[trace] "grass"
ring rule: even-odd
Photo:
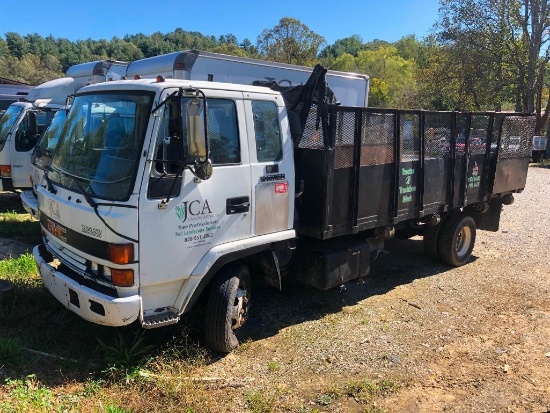
[[[0,260],[0,279],[7,279],[13,283],[15,289],[0,296],[0,412],[102,412],[121,413],[158,411],[194,413],[226,411],[244,411],[262,413],[284,411],[294,411],[298,404],[308,402],[299,411],[311,413],[328,410],[344,398],[365,400],[361,406],[365,411],[380,413],[370,401],[368,386],[363,383],[333,385],[330,390],[316,394],[298,394],[295,389],[282,386],[277,382],[286,366],[280,360],[265,362],[272,385],[261,387],[252,381],[233,387],[227,383],[208,380],[208,367],[216,362],[220,356],[205,349],[201,335],[193,324],[172,326],[157,330],[142,330],[134,325],[122,328],[109,328],[86,322],[64,308],[43,286],[32,256],[29,252]],[[9,210],[0,214],[0,237],[40,242],[39,225],[24,214]],[[231,356],[238,360],[250,359],[259,347],[247,341]],[[305,323],[292,329],[314,341],[319,339],[320,332],[310,330]],[[382,397],[389,387],[378,383],[373,398]],[[324,327],[337,323],[337,318],[327,317],[323,322]],[[288,401],[293,398],[298,399],[294,406]]]
[[[13,210],[4,213],[0,213],[0,238],[7,238],[26,243],[33,246],[41,242],[40,225],[38,221],[33,221],[29,214],[20,214]]]
[[[36,265],[33,257],[31,253],[24,253],[18,257],[5,259],[0,261],[0,278],[23,284],[29,283],[33,283],[38,280],[38,275]]]

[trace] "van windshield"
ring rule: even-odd
[[[22,109],[22,106],[13,106],[13,105],[8,108],[4,114],[0,119],[0,150],[2,150],[12,126],[15,124]]]
[[[85,192],[93,197],[117,201],[125,201],[130,197],[134,184],[142,146],[154,95],[153,93],[141,92],[120,94],[112,92],[97,94],[84,94],[75,98],[59,139],[51,164],[51,170],[48,175],[52,182],[78,192]]]

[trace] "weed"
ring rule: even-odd
[[[335,394],[330,392],[325,392],[327,393],[323,393],[317,397],[316,401],[319,405],[324,406],[328,406],[332,404],[335,400]]]
[[[144,334],[141,330],[134,337],[132,342],[127,343],[123,334],[117,331],[117,336],[112,344],[107,344],[99,338],[97,339],[105,354],[105,360],[107,367],[104,372],[117,376],[121,374],[125,375],[127,382],[137,376],[141,367],[143,356],[154,347],[144,343]]]
[[[385,379],[378,382],[368,380],[358,381],[350,381],[345,387],[345,391],[347,395],[354,398],[357,402],[364,403],[369,403],[373,401],[375,397],[384,397],[393,393],[399,389],[399,385],[393,381]]]
[[[14,365],[19,365],[23,359],[22,350],[18,339],[6,338],[0,337],[0,360],[4,363]]]
[[[123,408],[115,405],[113,404],[109,404],[103,407],[103,411],[106,413],[132,413],[132,410]]]
[[[245,400],[248,410],[253,413],[268,413],[273,411],[276,399],[277,392],[272,392],[268,393],[260,391],[256,391],[249,393],[245,396]]]
[[[48,412],[53,410],[53,395],[50,390],[40,384],[34,375],[30,375],[24,380],[6,380],[6,384],[10,390],[10,402],[6,402],[0,403],[0,411],[8,413],[14,413],[24,411],[29,411]]]
[[[18,282],[22,284],[30,283],[32,284],[38,282],[38,277],[32,278],[32,277],[37,275],[36,263],[35,262],[32,253],[25,253],[16,258],[9,258],[0,261],[0,278],[10,279],[13,282]]]
[[[92,397],[99,393],[102,389],[103,381],[99,380],[94,380],[90,379],[85,382],[83,392],[82,390],[81,395],[84,397]]]
[[[272,361],[268,363],[268,371],[272,373],[280,370],[280,368],[279,364],[275,361]]]

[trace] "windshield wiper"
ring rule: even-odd
[[[94,201],[91,195],[95,195],[90,185],[88,188],[93,194],[88,193],[84,188],[79,182],[79,180],[87,181],[91,184],[94,180],[89,180],[69,173],[59,168],[52,167],[54,170],[74,179],[73,183],[74,182],[80,191],[75,191],[83,196],[85,200],[94,211],[94,212],[101,222],[112,232],[122,238],[130,241],[136,243],[139,241],[124,235],[118,232],[110,226],[100,214],[99,215],[98,208],[99,204]]]
[[[47,185],[47,188],[49,192],[55,194],[57,193],[57,188],[56,190],[52,182],[48,175],[48,170],[52,170],[49,167],[44,170],[44,177],[46,181]]]

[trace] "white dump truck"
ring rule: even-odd
[[[535,117],[519,114],[406,111],[333,105],[325,90],[324,69],[317,67],[305,85],[287,89],[207,81],[157,78],[109,82],[88,86],[77,92],[43,183],[37,187],[43,242],[32,251],[45,286],[67,308],[90,322],[115,327],[136,323],[148,329],[175,323],[200,300],[206,302],[205,337],[207,346],[225,353],[237,347],[239,329],[247,319],[251,302],[251,278],[260,277],[279,289],[286,275],[323,290],[369,274],[371,253],[379,251],[388,237],[423,235],[425,251],[433,258],[454,266],[466,265],[474,248],[476,229],[497,231],[502,205],[512,203],[514,193],[524,190]],[[427,149],[444,131],[449,140],[449,150],[431,154]],[[484,145],[470,140],[470,129],[486,129]],[[518,148],[508,144],[511,138],[520,136]]]
[[[73,66],[67,70],[67,77],[46,82],[30,90],[24,101],[12,103],[8,108],[0,120],[0,191],[12,191],[31,187],[30,176],[30,155],[40,136],[45,130],[51,121],[55,112],[65,108],[67,96],[72,95],[85,85],[105,81],[109,79],[118,79],[125,74],[127,64],[123,62],[107,61],[96,61]]]

